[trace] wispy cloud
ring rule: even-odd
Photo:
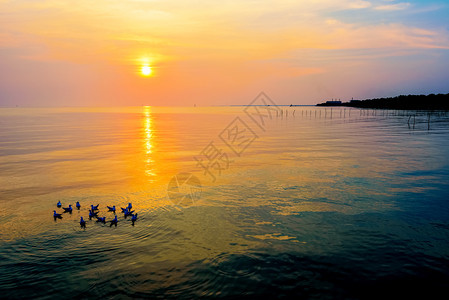
[[[359,9],[368,8],[372,6],[371,2],[368,1],[358,0],[356,1],[355,1],[348,3],[348,8],[353,9]]]
[[[410,7],[411,5],[410,3],[406,2],[403,2],[399,3],[391,4],[375,6],[374,8],[375,10],[386,11],[393,11],[404,10]]]
[[[408,26],[398,23],[384,24],[380,24],[365,26],[361,26],[357,24],[347,24],[340,22],[328,22],[330,31],[326,37],[329,44],[336,49],[411,49],[449,49],[449,39],[448,32],[441,30],[431,30]]]

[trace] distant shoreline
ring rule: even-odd
[[[334,101],[327,101],[323,103],[316,104],[316,106],[341,106],[361,108],[384,109],[413,110],[449,110],[449,93],[447,94],[412,95],[402,95],[394,97],[359,100],[352,100],[348,102]]]

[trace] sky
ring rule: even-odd
[[[248,104],[263,90],[276,104],[313,104],[333,99],[347,100],[394,96],[404,94],[449,93],[449,1],[346,0],[316,0],[312,1],[270,0],[176,0],[79,0],[75,1],[55,0],[0,0],[0,106],[175,106]]]

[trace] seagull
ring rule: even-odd
[[[138,213],[132,215],[132,217],[131,222],[132,220],[132,225],[134,225],[134,223],[137,219],[137,214]]]
[[[128,210],[130,210],[132,209],[132,204],[130,203],[128,203],[128,208],[127,206]]]
[[[79,209],[80,209],[80,205],[81,206],[78,200],[76,203],[76,208]]]
[[[134,214],[134,211],[130,211],[126,210],[124,213],[125,218],[130,215],[132,215],[133,212]]]
[[[106,219],[105,221],[106,217],[97,217],[97,222],[106,223]]]
[[[62,205],[63,204],[59,201],[58,200],[57,206],[59,209]]]
[[[97,217],[98,212],[95,212],[91,210],[89,210],[89,219],[91,219],[93,217]]]
[[[56,218],[62,219],[62,215],[58,213],[56,213],[55,209],[54,211],[54,215],[53,215],[56,221]]]
[[[108,211],[111,211],[115,213],[116,210],[115,205],[111,207],[109,206],[106,207],[110,210]]]
[[[83,218],[82,216],[80,220],[80,225],[82,228],[86,228],[86,223],[84,219]]]
[[[94,211],[95,210],[100,210],[98,208],[99,204],[95,206],[93,205],[91,205],[91,209]]]
[[[118,222],[117,216],[115,216],[115,218],[111,221],[109,222],[111,223],[110,226],[111,228],[113,224],[114,225],[117,226],[117,222]]]
[[[71,213],[72,212],[72,208],[71,203],[68,208],[63,208],[64,210],[64,212],[68,212]]]

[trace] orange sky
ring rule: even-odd
[[[389,0],[367,1],[356,0],[276,1],[203,1],[114,0],[80,1],[18,1],[0,0],[0,106],[50,106],[201,105],[247,104],[261,91],[265,91],[279,104],[314,104],[325,99],[338,98],[342,99],[379,97],[413,93],[448,93],[447,80],[449,73],[449,41],[448,6],[434,1],[416,1],[404,2]],[[146,77],[139,73],[143,64],[152,67],[152,76]]]

